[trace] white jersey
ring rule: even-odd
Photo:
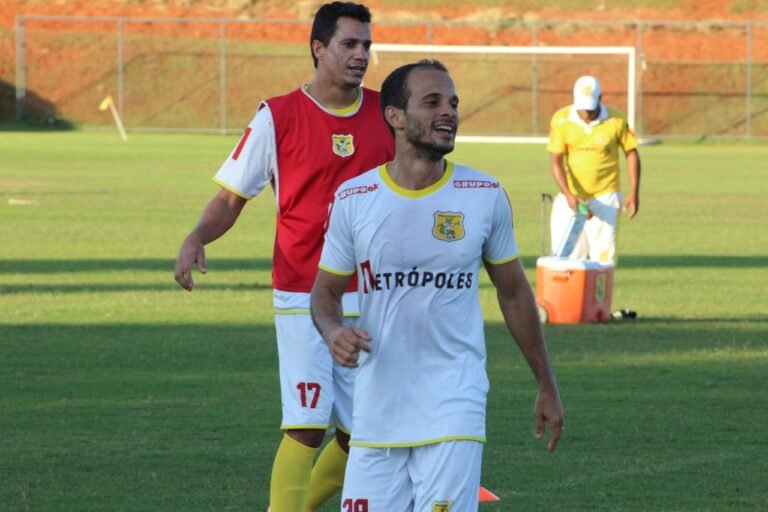
[[[413,446],[456,439],[485,440],[485,415],[488,386],[483,321],[478,295],[478,272],[483,259],[495,264],[514,260],[518,253],[508,198],[498,181],[471,168],[447,162],[445,175],[436,184],[419,191],[405,190],[393,182],[383,165],[343,184],[336,193],[320,263],[322,269],[340,275],[358,274],[362,327],[373,337],[371,354],[360,353],[360,367],[355,383],[352,445],[372,447]]]

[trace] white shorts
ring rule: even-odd
[[[333,361],[326,343],[316,329],[309,314],[275,314],[282,406],[282,417],[281,430],[314,428],[326,429],[332,426],[346,433],[350,433],[352,424],[352,401],[355,370],[343,367]],[[348,317],[343,322],[348,325],[357,325],[359,317]]]
[[[622,198],[619,191],[598,196],[588,201],[588,206],[593,215],[585,224],[584,229],[573,251],[569,256],[578,259],[588,259],[608,263],[615,263],[616,255],[616,239],[618,216]],[[553,201],[551,219],[551,233],[552,253],[556,251],[562,239],[574,213],[570,208],[564,194],[558,193]]]
[[[341,503],[341,512],[445,512],[449,510],[459,512],[476,512],[478,508],[478,495],[480,483],[483,443],[466,440],[457,440],[403,448],[374,448],[351,446],[347,464]]]

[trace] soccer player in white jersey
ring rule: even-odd
[[[509,330],[531,368],[539,386],[535,405],[536,437],[543,436],[546,422],[550,424],[549,451],[555,450],[563,429],[563,411],[531,290],[518,257],[509,199],[498,181],[471,168],[446,161],[444,155],[452,151],[459,121],[458,98],[451,76],[440,62],[430,60],[399,67],[384,80],[380,97],[382,112],[395,138],[395,160],[343,183],[334,197],[318,274],[311,295],[311,315],[337,363],[358,369],[354,395],[352,440],[342,496],[342,512],[393,512],[476,511],[485,428],[486,397],[488,389],[483,321],[478,296],[479,268],[483,262],[497,290],[499,304]],[[344,325],[341,298],[348,282],[354,274],[358,275],[361,316],[359,328]]]

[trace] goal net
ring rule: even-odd
[[[547,141],[550,118],[556,110],[571,103],[573,83],[580,75],[592,75],[598,77],[603,87],[603,102],[625,113],[631,127],[635,126],[636,76],[636,55],[634,47],[504,46],[413,45],[406,44],[373,44],[371,52],[371,62],[365,82],[377,89],[387,74],[397,66],[425,58],[439,59],[448,68],[456,84],[461,101],[461,126],[458,141],[498,143],[541,143]]]

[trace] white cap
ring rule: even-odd
[[[581,76],[576,82],[574,86],[574,107],[578,110],[586,110],[590,111],[594,110],[598,107],[602,90],[599,82],[594,76]]]

